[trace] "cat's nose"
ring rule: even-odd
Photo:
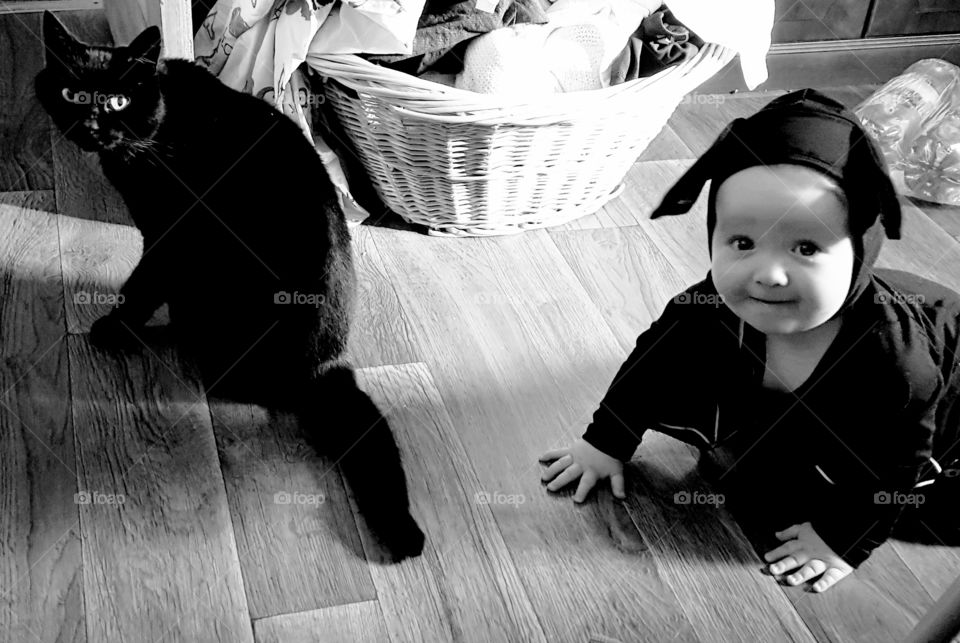
[[[87,121],[85,124],[87,128],[93,131],[97,131],[99,130],[99,126],[97,122],[95,121]]]

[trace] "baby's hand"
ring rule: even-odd
[[[776,533],[777,538],[786,542],[763,556],[767,562],[777,561],[769,566],[769,571],[777,576],[797,568],[801,568],[786,579],[790,585],[797,585],[817,576],[821,578],[812,585],[814,591],[823,592],[851,573],[854,569],[840,557],[833,552],[813,529],[811,523],[805,522]]]
[[[580,480],[574,498],[575,502],[581,503],[599,479],[610,478],[614,496],[621,499],[625,498],[624,485],[623,466],[621,462],[597,449],[582,439],[578,439],[569,447],[549,451],[540,457],[540,462],[554,461],[541,476],[542,481],[553,481],[546,487],[550,491],[555,491],[580,477]]]

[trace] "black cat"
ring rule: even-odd
[[[207,390],[223,397],[297,411],[305,434],[318,449],[338,461],[369,527],[394,560],[421,554],[424,536],[409,512],[407,489],[398,448],[385,418],[357,384],[351,367],[343,359],[356,287],[349,233],[332,184],[313,148],[295,123],[260,99],[229,89],[203,68],[187,60],[160,60],[160,31],[153,26],[126,47],[112,48],[83,44],[72,37],[51,12],[43,14],[47,64],[35,79],[38,98],[64,135],[85,150],[98,152],[104,173],[122,195],[145,243],[142,258],[122,288],[123,302],[91,327],[91,341],[102,348],[138,347],[138,334],[159,306],[166,302],[176,340],[197,361]]]

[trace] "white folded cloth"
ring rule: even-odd
[[[771,35],[774,22],[774,0],[669,0],[667,5],[675,17],[705,42],[716,43],[738,52],[744,81],[749,89],[754,89],[769,77],[765,59],[771,44]]]

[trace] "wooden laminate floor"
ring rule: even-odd
[[[38,13],[0,16],[0,641],[150,642],[447,641],[899,641],[960,572],[960,548],[888,541],[852,576],[823,596],[781,585],[760,572],[762,560],[723,507],[674,503],[676,492],[712,492],[689,448],[664,436],[649,434],[628,471],[628,502],[615,502],[606,487],[580,507],[565,493],[549,496],[539,481],[538,455],[579,436],[638,334],[660,313],[668,298],[705,274],[708,267],[702,200],[691,215],[653,223],[645,217],[664,192],[730,119],[756,111],[771,95],[720,96],[684,103],[628,175],[623,195],[599,212],[562,227],[503,238],[436,239],[385,221],[353,231],[361,298],[350,350],[363,387],[385,409],[405,456],[414,512],[428,534],[423,557],[392,566],[367,560],[368,544],[335,466],[310,452],[290,419],[206,395],[191,365],[160,340],[130,354],[108,355],[91,348],[86,333],[138,260],[141,243],[113,189],[104,183],[95,160],[61,139],[32,96],[32,78],[41,65]],[[906,203],[904,240],[887,244],[880,264],[905,268],[960,289],[960,210]],[[833,94],[852,105],[871,88],[843,88]],[[103,35],[103,25],[73,14],[77,30]]]

